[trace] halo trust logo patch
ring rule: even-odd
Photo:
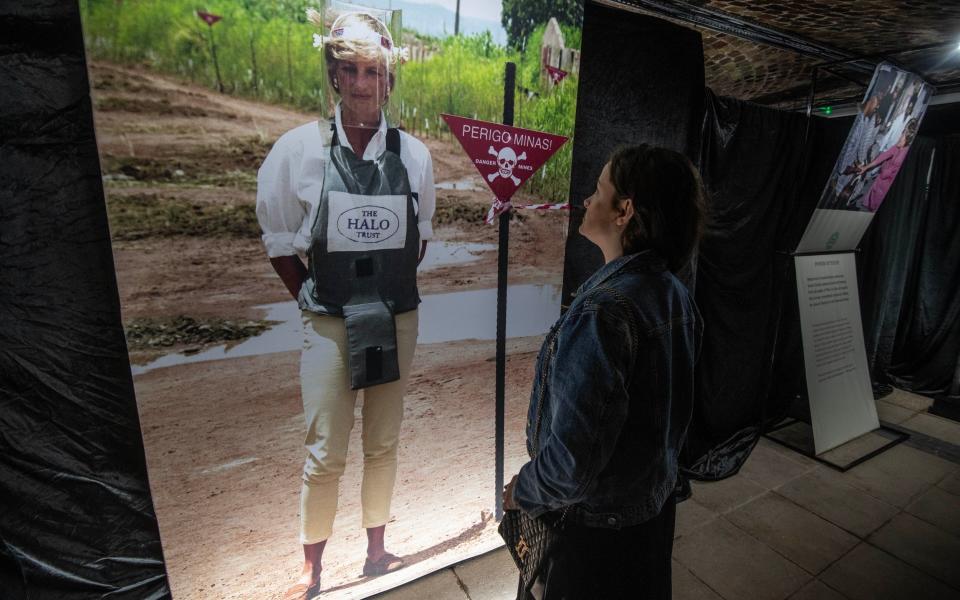
[[[328,197],[329,206],[325,226],[328,252],[360,252],[401,249],[405,247],[407,239],[409,200],[408,195],[373,195],[351,194],[343,191],[331,190]]]
[[[341,213],[337,220],[337,231],[344,237],[353,242],[366,243],[381,243],[393,237],[400,229],[400,218],[394,211],[381,206],[371,205],[366,205],[349,209]]]

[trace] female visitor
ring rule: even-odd
[[[579,232],[602,250],[605,264],[580,287],[572,304],[547,335],[537,361],[527,425],[527,446],[530,458],[504,490],[504,507],[549,522],[559,534],[532,581],[521,581],[520,597],[543,599],[671,598],[671,556],[674,527],[678,456],[690,420],[694,386],[694,370],[702,325],[691,294],[673,273],[688,262],[701,235],[704,192],[697,172],[684,156],[669,150],[642,145],[617,150],[603,168],[593,195],[584,202],[585,215]]]

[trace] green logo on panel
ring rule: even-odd
[[[827,241],[826,248],[828,250],[832,249],[832,248],[839,238],[839,232],[834,232]]]

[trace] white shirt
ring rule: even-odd
[[[317,214],[330,149],[325,145],[317,120],[287,131],[279,138],[265,159],[258,172],[256,212],[263,233],[262,238],[269,258],[306,253],[311,243],[311,229]],[[400,130],[401,151],[400,158],[407,171],[411,191],[419,196],[416,209],[420,238],[425,241],[433,238],[432,219],[435,211],[436,197],[431,156],[426,146],[413,136]],[[364,160],[373,160],[386,150],[386,118],[381,114],[379,128],[367,145],[363,156]],[[352,150],[342,126],[340,104],[334,113],[339,143]]]

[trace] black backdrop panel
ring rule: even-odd
[[[710,197],[708,228],[699,251],[696,297],[705,321],[704,345],[697,373],[697,396],[683,462],[691,477],[708,480],[719,479],[736,473],[760,435],[763,421],[777,421],[792,409],[805,412],[804,375],[792,252],[806,227],[848,131],[849,120],[806,119],[802,114],[780,111],[739,100],[707,94],[699,166]]]
[[[0,4],[0,282],[0,589],[2,598],[102,598],[157,599],[169,597],[159,535],[151,501],[132,382],[122,327],[92,116],[78,7],[75,3],[50,0],[42,2],[7,2]]]
[[[886,248],[893,257],[909,256],[908,261],[869,261],[868,265],[880,264],[888,268],[881,272],[902,285],[875,286],[869,291],[875,298],[872,306],[881,306],[899,292],[903,295],[896,318],[873,322],[871,333],[878,340],[874,375],[876,379],[888,379],[901,388],[930,395],[945,393],[950,385],[960,348],[960,237],[956,234],[960,226],[960,169],[960,137],[953,135],[930,140],[918,138],[922,143],[918,148],[912,147],[905,166],[910,165],[915,176],[895,180],[901,206],[891,211],[880,224],[870,237],[874,248]],[[884,341],[892,334],[894,338],[892,349]],[[905,213],[914,207],[920,218]],[[930,185],[926,185],[928,172]]]
[[[791,143],[806,146],[803,178],[790,182],[798,189],[793,201],[787,209],[789,213],[778,249],[784,254],[777,254],[780,265],[777,272],[787,290],[782,296],[781,317],[773,358],[774,366],[771,394],[765,413],[768,419],[776,420],[788,413],[793,417],[809,420],[809,408],[807,400],[798,302],[793,257],[786,254],[796,248],[810,220],[852,125],[853,117],[835,118],[813,118],[808,129],[796,137]],[[785,119],[791,113],[783,113]]]
[[[572,158],[570,234],[566,243],[562,304],[568,307],[572,294],[603,262],[599,249],[577,233],[582,217],[583,200],[594,192],[598,176],[612,151],[618,146],[643,142],[683,152],[695,160],[697,151],[704,84],[702,45],[699,33],[658,19],[586,2],[581,52],[579,89]]]
[[[935,144],[931,138],[917,136],[885,200],[861,243],[862,255],[858,265],[865,344],[874,380],[882,380],[891,360],[901,314],[909,311],[909,306],[905,305],[907,284],[922,245],[921,232],[928,215],[929,196],[925,188]]]
[[[782,296],[793,291],[784,269],[787,259],[777,252],[785,250],[797,196],[796,182],[802,179],[804,166],[803,145],[807,121],[803,115],[783,112],[736,100],[707,95],[699,168],[709,194],[709,221],[699,251],[696,298],[705,322],[704,343],[697,371],[697,397],[683,463],[699,478],[712,479],[728,476],[739,468],[759,434],[758,426],[766,411],[772,378],[772,359],[779,326]]]

